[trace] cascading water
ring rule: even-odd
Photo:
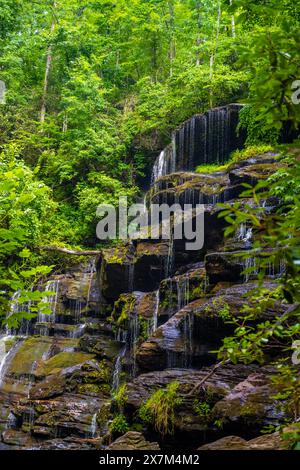
[[[168,245],[168,253],[165,259],[165,276],[166,278],[170,277],[173,272],[174,268],[175,255],[174,236],[173,230],[171,227],[170,236],[170,237]]]
[[[154,309],[153,316],[150,321],[149,325],[149,329],[148,333],[150,337],[157,329],[158,325],[158,314],[159,308],[160,296],[159,289],[158,289],[155,294],[155,307]]]
[[[119,353],[115,362],[114,367],[112,378],[112,391],[114,392],[118,390],[120,383],[120,378],[122,371],[122,360],[124,357],[126,353],[127,349],[127,345],[125,344],[124,344]]]
[[[10,310],[6,317],[7,320],[12,316],[16,314],[24,312],[26,313],[30,313],[31,307],[31,300],[23,303],[19,301],[21,295],[21,291],[19,290],[12,295],[10,306]],[[20,325],[16,328],[11,329],[7,324],[6,327],[6,334],[8,335],[17,334],[21,336],[28,336],[30,331],[30,320],[24,319],[24,317],[21,321]],[[33,291],[33,286],[30,290]]]
[[[51,311],[51,314],[45,314],[41,311],[38,316],[38,322],[41,323],[55,323],[56,319],[56,309],[58,296],[59,286],[59,280],[51,280],[46,283],[45,291],[50,292],[54,292],[51,296],[46,296],[43,298],[43,302],[48,303]]]
[[[90,429],[88,433],[88,437],[93,438],[97,437],[97,431],[98,427],[97,420],[97,413],[95,413],[92,417],[90,428]]]
[[[238,118],[242,105],[234,104],[226,106],[212,109],[202,114],[196,115],[189,119],[178,129],[172,134],[172,143],[161,152],[157,158],[154,164],[151,181],[152,185],[161,177],[177,171],[194,171],[196,165],[218,163],[216,164],[224,163],[232,151],[243,147],[246,136],[241,133],[237,135]]]
[[[184,276],[176,279],[177,297],[177,306],[178,310],[179,310],[186,306],[189,302],[189,279],[188,275]]]
[[[5,343],[13,338],[12,336],[3,336],[0,340],[0,356],[1,360],[0,365],[0,390],[2,388],[9,365],[15,354],[20,346],[22,342],[23,341],[17,341],[6,353],[6,347]]]
[[[154,164],[152,172],[152,179],[151,177],[152,184],[154,184],[156,180],[165,175],[166,168],[165,151],[163,150],[159,155],[157,159]]]
[[[136,363],[136,355],[138,344],[140,332],[140,328],[138,316],[136,315],[135,315],[130,318],[129,325],[129,336],[130,352],[132,356],[131,376],[135,378],[137,370]]]
[[[252,235],[253,230],[252,227],[247,227],[247,224],[245,223],[241,223],[236,232],[236,233],[235,237],[237,241],[241,242],[244,244],[245,248],[251,247],[252,243]]]
[[[87,271],[88,282],[88,286],[86,302],[86,307],[88,307],[90,299],[90,295],[93,281],[95,272],[96,272],[95,260],[94,259],[90,262],[88,272]]]
[[[191,367],[191,361],[193,350],[193,314],[189,312],[185,317],[184,322],[183,335],[184,333],[184,342],[185,346],[184,351],[184,367],[187,368]]]

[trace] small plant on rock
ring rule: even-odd
[[[172,435],[174,434],[175,420],[175,410],[182,402],[182,398],[178,397],[179,382],[171,382],[165,389],[161,389],[154,391],[147,401],[142,405],[139,411],[139,416],[145,423],[154,425],[155,429],[161,436]]]

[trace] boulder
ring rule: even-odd
[[[279,432],[275,432],[275,433],[263,435],[248,441],[240,437],[236,436],[227,436],[216,441],[211,443],[206,444],[198,448],[199,451],[206,450],[216,451],[221,450],[221,451],[226,450],[266,450],[270,451],[277,450],[281,450],[285,448],[284,443],[281,438]]]
[[[168,369],[163,371],[144,374],[140,375],[126,386],[126,392],[127,400],[125,406],[125,411],[131,420],[135,420],[139,409],[147,400],[153,392],[160,388],[164,388],[172,382],[178,382],[178,397],[182,399],[181,403],[176,410],[176,422],[175,424],[176,432],[179,431],[190,436],[197,437],[192,433],[202,433],[208,430],[214,432],[218,431],[214,423],[215,420],[211,420],[209,414],[205,416],[198,412],[197,404],[205,403],[209,406],[209,410],[212,410],[214,405],[223,398],[227,396],[237,383],[246,378],[251,371],[258,370],[257,366],[225,366],[221,368],[205,382],[205,385],[200,389],[196,387],[202,379],[207,376],[211,369],[206,367],[201,370],[185,369]]]
[[[130,431],[125,434],[117,439],[112,443],[108,446],[108,450],[113,451],[123,451],[142,450],[149,451],[156,450],[160,450],[158,443],[154,442],[150,442],[146,440],[142,433]]]
[[[251,375],[234,387],[228,395],[213,406],[212,413],[215,419],[221,422],[224,430],[237,431],[241,433],[248,433],[256,431],[258,427],[261,428],[268,425],[272,425],[276,426],[284,421],[282,420],[287,417],[283,407],[284,403],[272,398],[270,386],[270,376],[264,373],[258,372]]]

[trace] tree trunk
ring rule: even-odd
[[[41,109],[40,114],[40,121],[42,124],[45,122],[46,110],[46,105],[47,97],[49,82],[49,78],[51,70],[52,60],[52,48],[51,44],[48,48],[46,61],[46,65],[44,81],[44,85],[43,92]],[[51,34],[54,32],[56,23],[56,14],[55,16],[57,5],[55,1],[54,1],[52,5],[52,15],[51,30]]]
[[[231,17],[231,25],[232,37],[236,38],[234,37],[236,37],[235,22],[235,18],[233,14]],[[233,0],[230,0],[230,6],[232,6],[233,2]]]
[[[201,35],[201,28],[202,24],[201,11],[201,5],[200,1],[198,1],[196,2],[197,20],[197,29],[196,48],[196,65],[199,66],[200,66],[200,55]]]
[[[101,255],[103,251],[99,250],[74,250],[66,248],[55,246],[43,246],[38,248],[41,251],[50,251],[61,252],[67,254],[79,256],[94,256]]]
[[[214,66],[219,37],[220,33],[221,13],[222,13],[221,8],[221,3],[219,0],[218,7],[218,11],[216,23],[216,30],[215,41],[213,47],[212,53],[210,57],[210,83],[211,81],[212,82],[214,70]],[[211,82],[210,92],[209,102],[211,109],[213,106],[213,96],[212,83]]]
[[[174,7],[173,0],[169,0],[168,4],[169,6],[169,14],[170,18],[169,22],[170,32],[170,42],[169,49],[170,69],[170,76],[174,75],[173,74],[173,63],[175,59],[176,55],[176,47],[174,31],[175,20]]]

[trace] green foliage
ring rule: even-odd
[[[109,429],[111,433],[125,434],[130,428],[124,415],[123,414],[119,414],[115,416],[109,425]]]
[[[249,363],[255,362],[264,363],[269,359],[269,351],[276,350],[278,359],[276,363],[278,373],[274,377],[274,389],[277,393],[277,398],[282,400],[292,416],[294,420],[299,418],[299,391],[296,385],[299,381],[299,371],[291,365],[292,344],[300,338],[299,309],[299,288],[300,284],[299,265],[299,206],[300,183],[299,173],[300,169],[297,149],[293,149],[285,159],[286,166],[281,169],[266,182],[260,182],[255,189],[248,187],[242,196],[254,198],[255,206],[238,202],[231,205],[223,205],[224,210],[221,215],[228,223],[226,235],[232,234],[242,222],[246,222],[253,227],[253,252],[255,269],[258,273],[258,286],[246,296],[247,302],[238,317],[232,319],[235,329],[233,336],[225,338],[218,354],[220,360],[230,360],[234,363],[240,362]],[[277,281],[278,285],[277,289],[271,292],[263,287],[263,282],[269,265],[279,265],[281,261],[285,266],[284,273]],[[263,201],[269,194],[277,194],[281,198],[281,202],[276,211],[270,212],[261,209]],[[286,309],[268,320],[261,320],[262,315],[269,310],[275,311],[279,301]],[[249,257],[249,253],[245,253],[244,258]],[[251,267],[248,272],[254,271]]]
[[[116,403],[119,410],[121,412],[124,408],[128,399],[128,397],[126,393],[126,383],[125,383],[121,385],[120,385],[117,391],[114,393],[113,398]]]
[[[38,290],[31,291],[34,285],[51,271],[51,266],[46,266],[39,263],[39,258],[33,253],[34,249],[42,240],[49,216],[55,209],[55,204],[51,198],[51,191],[47,186],[36,179],[34,172],[21,163],[17,161],[15,157],[16,149],[11,148],[9,152],[3,152],[0,156],[0,168],[3,178],[0,183],[0,299],[0,317],[7,317],[7,312],[11,312],[6,321],[9,327],[17,327],[23,318],[32,319],[41,309],[45,313],[50,313],[46,303],[42,299],[51,293],[44,294]],[[30,312],[22,311],[20,305],[31,305]],[[19,292],[17,298],[10,300],[15,292]],[[14,308],[17,303],[19,308]]]
[[[198,165],[195,171],[198,173],[211,173],[219,171],[226,171],[229,167],[231,165],[242,160],[245,160],[267,152],[274,151],[274,147],[268,144],[261,143],[256,145],[251,144],[242,150],[237,150],[232,153],[227,163],[223,165],[217,165],[213,164],[209,165]]]
[[[153,392],[146,402],[141,407],[139,410],[139,417],[145,423],[154,425],[156,431],[162,436],[174,434],[174,428],[176,420],[175,412],[177,407],[182,403],[182,398],[178,397],[178,393],[179,383],[175,382],[171,382],[165,389],[159,389]]]
[[[207,422],[209,418],[209,416],[211,412],[211,407],[209,403],[205,402],[200,402],[200,401],[196,399],[193,404],[193,409],[197,415],[199,417],[205,422]]]
[[[279,137],[279,129],[271,127],[271,128],[264,126],[261,121],[260,117],[254,109],[254,108],[248,105],[243,108],[240,113],[238,130],[245,129],[247,133],[246,145],[251,146],[259,145],[260,146],[263,144],[275,145],[278,141]]]

